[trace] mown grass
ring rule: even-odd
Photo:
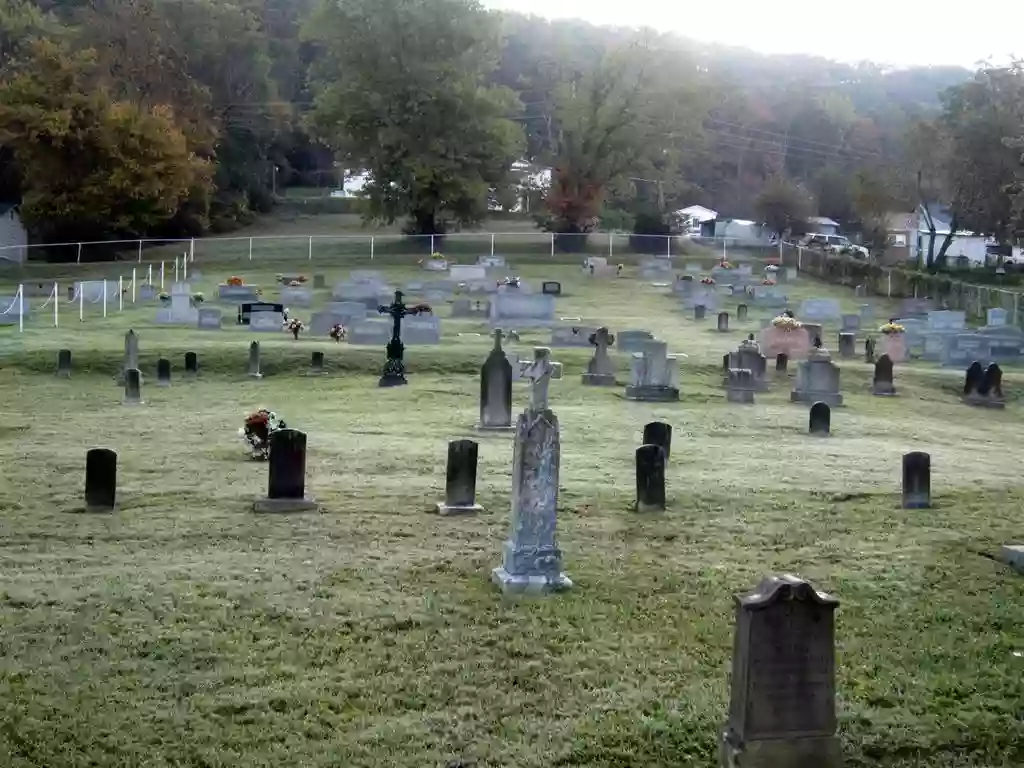
[[[446,319],[444,345],[409,349],[410,387],[388,391],[375,387],[383,352],[317,340],[262,336],[267,378],[255,383],[244,377],[248,333],[234,327],[215,333],[152,327],[155,304],[50,328],[35,319],[21,338],[2,329],[0,448],[0,764],[14,766],[584,766],[713,766],[727,706],[733,595],[772,572],[794,571],[841,598],[837,622],[840,728],[848,765],[944,768],[1014,766],[1024,763],[1022,644],[1024,581],[990,557],[1003,542],[1020,539],[1023,493],[1018,456],[1020,376],[1008,372],[1009,407],[1001,413],[970,409],[957,402],[958,375],[924,366],[899,367],[897,400],[869,397],[870,368],[859,361],[842,362],[846,407],[834,410],[831,439],[806,437],[807,409],[788,403],[789,381],[779,381],[752,407],[727,405],[720,384],[720,356],[761,323],[759,311],[726,335],[694,322],[645,280],[589,281],[576,268],[524,262],[515,273],[564,282],[558,314],[623,328],[649,328],[686,355],[680,404],[639,404],[578,384],[587,351],[556,349],[567,375],[550,386],[563,431],[559,533],[574,591],[544,600],[506,601],[488,581],[508,528],[511,438],[475,435],[479,365],[489,345],[483,325]],[[265,490],[266,466],[247,461],[235,433],[246,410],[270,406],[309,435],[308,490],[323,506],[316,515],[254,517],[247,505]],[[644,422],[665,419],[675,428],[666,514],[642,516],[633,513],[633,456]],[[440,519],[426,511],[443,496],[445,442],[465,436],[481,441],[478,497],[486,511],[474,519]],[[129,325],[140,333],[143,368],[152,376],[157,356],[168,355],[177,368],[172,388],[145,387],[145,408],[123,408],[113,377]],[[109,517],[79,515],[85,450],[98,444],[119,450],[120,510]],[[934,510],[899,510],[899,456],[914,449],[932,452]],[[58,347],[72,348],[77,369],[69,382],[51,376]],[[177,379],[183,352],[198,349],[203,374],[197,383]],[[312,349],[327,350],[330,378],[302,378]],[[831,289],[803,281],[792,288],[793,301]],[[531,330],[517,346],[524,355],[547,334]],[[223,274],[209,269],[200,286],[210,297]],[[232,270],[269,287],[273,271],[251,271]],[[431,277],[389,266],[396,280]],[[517,410],[527,393],[516,385]]]

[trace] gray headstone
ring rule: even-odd
[[[841,318],[841,332],[855,333],[861,329],[861,316],[858,314],[843,314]]]
[[[562,292],[562,287],[560,282],[556,281],[544,281],[542,284],[542,294],[548,295],[559,296]]]
[[[803,301],[797,315],[800,320],[812,323],[821,323],[832,322],[840,319],[841,313],[839,303],[836,299],[820,298],[815,298]]]
[[[441,343],[441,319],[432,315],[406,317],[403,321],[401,334],[403,343],[407,345],[418,345],[437,344]]]
[[[274,431],[270,436],[268,487],[267,498],[254,502],[254,512],[286,512],[315,510],[317,506],[315,502],[305,497],[305,479],[307,438],[305,433],[294,429],[285,428]]]
[[[795,385],[791,395],[791,401],[796,402],[815,403],[821,401],[832,407],[843,405],[843,397],[840,393],[840,369],[830,359],[826,353],[817,356],[813,350],[810,357],[799,364]]]
[[[1005,326],[1008,321],[1008,314],[1007,310],[1000,308],[992,308],[987,310],[987,326]]]
[[[349,330],[347,339],[350,344],[380,346],[385,345],[390,341],[392,333],[392,321],[385,319],[370,318],[356,322]]]
[[[717,330],[720,332],[728,332],[729,328],[729,314],[726,312],[719,312],[717,318]]]
[[[252,341],[249,346],[248,367],[248,377],[259,379],[263,376],[260,369],[260,345],[258,341]]]
[[[638,512],[659,511],[664,511],[666,507],[665,476],[665,454],[660,445],[646,444],[636,450],[635,468],[636,476],[636,507]]]
[[[273,312],[264,312],[253,312],[250,317],[249,330],[253,332],[274,332],[278,333],[282,332],[284,321],[284,317],[283,313]]]
[[[197,328],[207,330],[219,330],[222,326],[222,310],[215,307],[201,307],[198,309]]]
[[[437,511],[443,515],[470,514],[482,511],[482,507],[475,502],[475,495],[478,459],[478,444],[471,440],[459,440],[449,442],[446,469],[445,502],[437,504]]]
[[[311,308],[313,304],[313,296],[312,289],[304,287],[296,287],[286,286],[281,288],[280,295],[280,302],[287,307]]]
[[[165,387],[171,385],[171,368],[170,361],[165,358],[159,358],[157,362],[157,385]]]
[[[313,289],[321,289],[326,288],[326,279],[325,275],[321,274],[313,274]]]
[[[893,396],[896,392],[894,385],[894,367],[893,362],[888,355],[883,354],[875,364],[872,388],[872,394],[880,396]]]
[[[721,765],[753,768],[840,768],[842,761],[840,743],[836,735],[835,692],[834,614],[839,601],[793,575],[766,578],[752,593],[736,597],[736,621],[732,668],[729,722],[721,738]]]
[[[490,311],[490,301],[486,299],[474,299],[466,297],[462,297],[454,300],[452,304],[452,318],[476,318],[483,319],[489,317]]]
[[[588,343],[595,347],[594,355],[588,363],[587,372],[582,375],[582,384],[592,386],[615,386],[615,366],[608,353],[608,348],[615,343],[615,336],[611,334],[606,327],[602,327],[588,335]]]
[[[674,402],[679,400],[679,379],[678,362],[676,358],[667,354],[667,344],[662,341],[653,340],[645,343],[641,353],[634,353],[631,357],[630,383],[626,388],[625,395],[627,399],[641,401]]]
[[[580,326],[575,325],[567,327],[556,327],[552,329],[550,347],[590,347],[590,337],[599,329],[589,326]]]
[[[809,419],[809,435],[828,436],[830,433],[830,423],[831,409],[827,403],[819,401],[814,403],[810,408]]]
[[[728,372],[727,389],[727,401],[732,403],[753,404],[755,400],[755,386],[753,373],[750,369],[730,368]]]
[[[141,373],[138,368],[130,368],[124,371],[124,397],[123,404],[128,405],[137,405],[143,403],[141,389]]]
[[[849,359],[856,356],[856,335],[851,332],[843,332],[839,334],[839,351],[840,357]]]
[[[72,352],[68,349],[60,349],[58,353],[58,360],[56,373],[58,377],[70,377],[72,369]]]
[[[917,509],[930,508],[931,504],[930,481],[930,454],[923,452],[912,452],[904,455],[902,461],[902,508],[907,509]]]
[[[496,327],[531,327],[552,325],[555,319],[555,300],[553,296],[541,294],[525,294],[517,292],[498,293],[492,298],[490,308],[490,323]]]
[[[481,369],[480,405],[480,417],[477,428],[487,430],[511,430],[513,366],[508,359],[507,353],[502,350],[501,342],[504,334],[500,329],[494,331],[494,346]],[[518,358],[515,367],[518,369]]]
[[[748,304],[740,303],[737,308],[737,318],[739,321],[743,321],[747,320],[748,314]]]
[[[615,335],[616,341],[616,348],[618,351],[630,354],[643,351],[645,343],[654,339],[654,335],[650,331],[642,330],[627,330],[619,332]]]
[[[241,303],[256,302],[260,300],[257,292],[260,287],[253,285],[232,285],[222,284],[218,286],[218,300],[227,301],[234,303]]]

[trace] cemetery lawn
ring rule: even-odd
[[[0,758],[1,766],[483,766],[621,768],[717,765],[717,736],[727,716],[734,594],[749,590],[768,572],[794,572],[840,598],[836,622],[840,732],[848,767],[991,768],[1024,765],[1024,579],[993,559],[1001,544],[1024,541],[1024,489],[1019,456],[1024,375],[1008,370],[1006,411],[971,409],[958,402],[961,374],[923,365],[897,366],[898,399],[870,397],[871,368],[860,361],[840,361],[846,407],[833,409],[831,438],[807,437],[807,407],[788,403],[789,382],[779,381],[753,406],[728,405],[721,387],[721,357],[773,312],[751,308],[750,319],[722,335],[675,309],[676,302],[641,279],[588,281],[577,267],[515,260],[525,280],[562,280],[558,314],[618,329],[647,328],[684,354],[681,404],[630,403],[615,389],[581,387],[587,349],[554,349],[567,374],[550,385],[562,432],[559,538],[573,591],[541,600],[507,601],[489,581],[508,528],[512,437],[474,434],[480,365],[490,346],[482,323],[444,319],[444,345],[408,349],[409,387],[377,389],[382,350],[263,334],[265,380],[244,378],[249,334],[230,325],[215,333],[152,326],[153,303],[103,317],[91,306],[83,323],[64,306],[58,330],[34,320],[23,335],[0,329]],[[321,514],[254,516],[250,502],[265,491],[266,465],[248,461],[236,432],[248,410],[268,406],[309,436],[307,491],[322,504]],[[674,425],[666,514],[634,513],[633,455],[645,423],[659,418]],[[446,441],[469,437],[480,441],[477,518],[440,518],[427,512],[442,498]],[[97,445],[119,453],[119,510],[111,515],[80,515],[85,451]],[[899,510],[900,456],[911,449],[932,453],[934,510]],[[126,409],[114,380],[128,326],[139,332],[146,406]],[[279,266],[209,268],[197,287],[211,297],[228,273],[269,287]],[[853,292],[800,280],[790,298],[834,295],[854,308]],[[75,372],[70,382],[51,375],[59,347],[73,349]],[[175,366],[173,387],[154,387],[156,358],[165,354]],[[305,378],[311,350],[324,350],[331,377]],[[201,380],[180,380],[186,350],[199,352]],[[514,346],[524,356],[548,334],[533,330]],[[388,278],[431,279],[431,274],[384,266]],[[514,410],[525,405],[526,389],[516,384]],[[327,268],[329,286],[348,270]]]

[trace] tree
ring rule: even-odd
[[[59,44],[41,40],[34,44],[30,67],[0,85],[0,142],[12,149],[23,174],[23,218],[33,234],[45,240],[99,238],[111,236],[139,236],[173,218],[185,200],[210,188],[210,164],[192,153],[170,107],[163,105],[149,107],[113,99],[96,71],[94,51],[70,53]]]
[[[755,201],[755,209],[761,219],[768,227],[782,238],[795,229],[804,227],[813,209],[813,202],[807,191],[798,185],[782,177],[777,177],[769,182]]]
[[[883,251],[887,245],[888,235],[888,219],[890,214],[900,210],[902,202],[893,182],[883,172],[873,169],[863,169],[855,175],[851,185],[852,208],[858,221],[867,246],[874,251]]]
[[[324,6],[308,25],[308,33],[322,46],[322,56],[314,68],[315,105],[310,118],[314,131],[332,146],[348,166],[368,170],[371,179],[366,189],[370,217],[390,222],[408,214],[411,232],[423,234],[443,233],[450,222],[468,225],[484,218],[490,192],[506,183],[510,166],[523,149],[522,129],[510,119],[520,106],[512,90],[487,84],[497,62],[498,41],[495,21],[475,0],[337,0]]]

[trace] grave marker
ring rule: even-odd
[[[740,303],[737,308],[737,317],[738,321],[746,321],[748,317],[748,305],[744,303]]]
[[[638,512],[664,511],[666,507],[665,478],[665,454],[660,445],[645,444],[636,450],[635,462],[636,482],[636,508]]]
[[[821,347],[816,347],[806,360],[800,363],[794,388],[791,392],[791,402],[815,403],[821,401],[832,407],[841,406],[844,398],[840,393],[840,368],[833,363],[827,350]]]
[[[667,343],[662,341],[653,340],[645,343],[643,353],[633,353],[631,361],[631,380],[625,391],[625,397],[631,400],[664,402],[674,402],[679,400],[678,377],[678,362],[675,357],[667,355]]]
[[[923,452],[911,452],[904,455],[902,459],[902,509],[919,509],[930,508],[931,504],[930,487],[930,454]]]
[[[544,281],[542,284],[542,294],[556,296],[560,296],[562,292],[562,287],[560,282],[556,281]]]
[[[652,422],[644,425],[642,441],[644,445],[656,445],[661,447],[664,452],[666,464],[670,457],[671,451],[672,433],[672,429],[671,425],[663,422]]]
[[[387,359],[378,383],[380,387],[402,386],[408,383],[405,377],[404,356],[404,345],[401,338],[401,330],[402,320],[408,316],[414,316],[424,313],[431,313],[431,308],[424,305],[409,307],[404,304],[402,291],[395,291],[393,304],[386,306],[382,305],[377,308],[379,313],[388,315],[392,318],[393,326],[391,338],[386,347]]]
[[[896,390],[894,386],[894,365],[891,359],[886,355],[882,355],[875,364],[872,388],[872,394],[878,396],[892,396],[896,394]]]
[[[258,341],[252,341],[249,346],[248,367],[248,375],[250,378],[261,379],[263,376],[260,369],[260,345]]]
[[[85,495],[85,512],[114,512],[116,501],[117,469],[117,455],[114,450],[103,448],[94,448],[87,451],[86,464]]]
[[[171,385],[171,370],[170,361],[165,358],[159,358],[157,362],[157,386],[166,387]]]
[[[865,341],[865,362],[869,364],[875,364],[876,342],[872,337],[868,337]]]
[[[838,339],[839,343],[839,353],[842,358],[850,359],[856,356],[856,337],[855,333],[849,332],[841,332]]]
[[[143,404],[141,389],[141,372],[136,368],[130,368],[125,371],[124,378],[124,394],[123,405],[139,405]]]
[[[310,369],[306,372],[306,376],[321,376],[326,374],[327,372],[324,367],[324,352],[320,351],[312,351],[311,356]]]
[[[729,314],[726,312],[719,312],[717,318],[717,330],[720,332],[728,332],[729,328]]]
[[[513,366],[510,362],[507,354],[502,348],[503,332],[497,328],[494,332],[494,345],[481,369],[480,402],[480,417],[476,429],[491,431],[510,431],[514,428],[511,423]]]
[[[307,435],[296,429],[280,429],[270,434],[268,486],[267,498],[256,500],[253,505],[253,512],[294,512],[315,510],[319,507],[314,500],[305,498],[305,475]]]
[[[58,358],[56,375],[59,377],[66,378],[71,376],[72,368],[72,352],[68,349],[60,349],[58,353]]]
[[[830,433],[830,421],[831,409],[827,403],[819,401],[814,403],[811,407],[809,417],[809,434],[817,436],[828,436]]]
[[[781,353],[776,356],[776,364],[775,369],[777,374],[788,374],[788,357],[785,353]]]
[[[445,516],[463,514],[472,514],[482,511],[482,507],[475,502],[475,494],[478,460],[478,444],[470,439],[449,442],[448,448],[446,472],[445,501],[436,505],[438,513]]]
[[[588,363],[587,372],[582,375],[582,384],[592,386],[612,386],[616,385],[615,374],[615,366],[608,353],[608,347],[615,343],[615,338],[606,327],[601,327],[591,334],[588,339],[589,343],[595,347],[594,355]]]
[[[994,327],[999,327],[1007,325],[1008,317],[1008,311],[1002,308],[991,308],[987,310],[986,322],[987,326]]]
[[[730,368],[728,372],[727,389],[727,401],[733,403],[754,404],[755,400],[754,396],[755,388],[754,375],[750,369]]]
[[[694,306],[693,311],[694,320],[699,321],[704,320],[706,315],[706,308],[704,304],[698,304]]]
[[[222,309],[215,307],[200,307],[197,312],[197,328],[203,330],[220,330],[222,327]]]
[[[198,375],[198,360],[197,355],[194,351],[190,351],[185,354],[184,362],[185,372],[185,378],[196,378]]]

